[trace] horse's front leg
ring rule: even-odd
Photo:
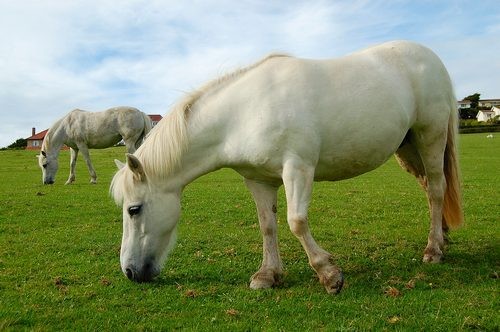
[[[246,185],[252,194],[256,205],[261,233],[263,237],[263,260],[261,266],[257,272],[251,277],[250,288],[255,289],[269,288],[278,285],[281,281],[283,269],[279,251],[277,233],[276,211],[277,201],[277,187],[245,179]]]
[[[67,185],[72,183],[74,182],[76,177],[75,174],[76,164],[78,153],[78,149],[76,149],[70,148],[71,157],[70,162],[70,173],[68,179],[65,184]]]
[[[290,160],[285,163],[283,171],[283,180],[285,189],[287,204],[287,217],[289,226],[292,232],[299,240],[306,252],[311,266],[316,272],[322,285],[324,286],[328,293],[333,294],[340,292],[343,285],[343,275],[340,269],[330,262],[332,255],[319,246],[311,235],[308,223],[308,207],[310,202],[315,168],[299,160]]]
[[[80,150],[85,160],[91,178],[90,181],[92,184],[96,184],[97,182],[97,176],[92,164],[87,146],[83,145],[79,146],[79,150]]]

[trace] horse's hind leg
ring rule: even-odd
[[[398,149],[395,154],[397,160],[400,166],[407,171],[416,177],[417,180],[427,194],[427,180],[425,174],[425,170],[422,161],[418,152],[414,146],[409,140],[410,132],[405,139],[405,141]]]
[[[133,154],[138,148],[142,143],[144,138],[143,132],[130,132],[122,134],[122,137],[127,149],[127,152]]]
[[[283,271],[282,264],[279,252],[277,232],[276,210],[277,200],[277,187],[246,179],[245,180],[246,185],[252,194],[256,205],[261,233],[263,237],[263,260],[260,268],[251,278],[250,288],[255,289],[269,288],[278,285],[281,281]]]
[[[70,184],[74,182],[76,177],[75,174],[76,163],[78,154],[78,149],[76,149],[70,148],[71,155],[70,164],[70,173],[68,179],[65,184]]]
[[[427,195],[430,213],[431,222],[428,243],[424,252],[423,261],[436,263],[441,261],[443,255],[442,251],[444,243],[444,235],[446,234],[447,228],[443,221],[442,215],[444,194],[446,185],[443,169],[443,157],[446,136],[437,135],[433,137],[425,138],[425,135],[419,135],[418,139],[414,136],[407,142],[400,147],[396,153],[396,156],[401,166],[407,170],[415,176],[424,189]]]
[[[340,292],[343,285],[343,276],[341,270],[330,262],[331,254],[326,251],[319,246],[311,235],[308,224],[308,207],[310,202],[314,177],[314,167],[296,160],[288,160],[284,166],[282,178],[283,178],[287,202],[287,215],[289,227],[294,235],[298,238],[306,252],[311,266],[316,272],[321,283],[326,288],[327,292],[332,294]]]
[[[446,187],[446,182],[444,174],[444,157],[443,159],[445,145],[446,135],[444,137],[437,138],[424,145],[425,147],[421,153],[423,163],[426,170],[427,182],[427,193],[430,207],[431,223],[427,246],[424,252],[423,262],[440,262],[442,258],[442,248],[444,244],[443,227],[443,204]]]
[[[137,147],[136,144],[136,140],[129,138],[125,139],[124,137],[124,142],[126,146],[127,150],[127,152],[132,154],[136,151]]]

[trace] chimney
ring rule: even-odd
[[[35,127],[32,127],[32,135],[30,136],[34,136],[36,132]]]

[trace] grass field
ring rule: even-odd
[[[79,160],[76,184],[63,186],[68,174],[69,152],[62,152],[58,176],[53,186],[43,186],[34,151],[0,151],[0,330],[25,330],[48,331],[71,330],[274,330],[403,330],[446,331],[475,330],[500,331],[498,278],[500,259],[500,137],[488,140],[485,134],[462,135],[460,143],[466,225],[452,234],[443,264],[431,265],[420,263],[429,225],[426,199],[413,178],[401,170],[393,159],[377,170],[349,181],[315,184],[310,212],[311,228],[318,242],[333,255],[344,272],[347,284],[338,296],[327,295],[309,267],[304,251],[288,229],[285,213],[284,195],[281,190],[278,209],[281,252],[286,271],[284,285],[275,289],[254,292],[248,288],[249,277],[258,269],[261,258],[261,239],[253,202],[238,174],[230,170],[221,170],[198,179],[185,189],[177,245],[159,278],[151,284],[135,284],[126,279],[120,269],[121,211],[109,198],[108,189],[114,170],[113,158],[125,159],[123,147],[91,151],[98,177],[98,185],[91,185],[83,160]]]

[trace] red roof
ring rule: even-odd
[[[48,130],[48,129],[45,130],[40,132],[32,136],[27,138],[27,140],[43,140]]]
[[[156,121],[157,122],[161,120],[162,118],[162,116],[158,114],[150,114],[148,115],[152,121]]]

